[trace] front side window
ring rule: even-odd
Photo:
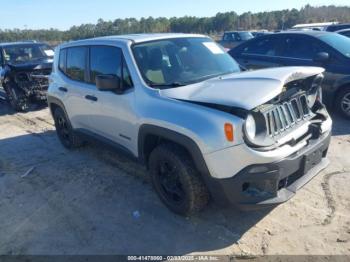
[[[303,59],[307,59],[310,60],[314,58],[317,53],[325,51],[326,50],[322,50],[322,48],[317,42],[317,41],[310,37],[298,35],[293,35],[291,36],[287,36],[283,39],[282,44],[283,48],[283,52],[281,55],[284,57]]]
[[[73,80],[80,81],[84,81],[85,79],[86,63],[87,52],[87,48],[85,47],[73,47],[67,49],[67,54],[66,71],[66,75],[72,79]]]
[[[159,40],[146,43],[135,44],[133,47],[133,53],[139,69],[146,83],[151,87],[166,88],[174,87],[198,82],[215,77],[240,71],[238,64],[218,45],[209,38],[172,38],[174,39]]]
[[[92,46],[90,49],[90,79],[92,83],[96,84],[96,76],[101,75],[111,75],[116,76],[122,79],[122,83],[124,88],[128,88],[132,86],[132,83],[129,71],[127,67],[120,48],[108,46]]]

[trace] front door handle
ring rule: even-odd
[[[96,102],[97,100],[98,102],[98,98],[94,96],[90,95],[86,95],[85,98],[85,99]]]
[[[64,92],[68,92],[68,89],[64,87],[59,87],[59,89],[58,87],[59,91]]]

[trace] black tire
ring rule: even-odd
[[[10,82],[10,83],[5,84],[4,87],[5,93],[6,91],[7,100],[11,106],[15,111],[21,112],[25,111],[29,108],[29,104],[27,100],[26,98],[25,100],[25,94],[20,90],[16,86],[16,85]]]
[[[178,214],[185,216],[187,216],[200,211],[208,204],[209,198],[209,193],[199,173],[195,168],[189,155],[185,150],[175,144],[167,143],[160,145],[154,149],[149,158],[149,166],[152,183],[161,200],[169,209]]]
[[[335,103],[336,103],[335,105],[337,109],[338,112],[344,117],[348,119],[350,119],[350,87],[345,87],[344,89],[340,91],[340,92],[337,96]]]
[[[59,107],[57,107],[54,111],[54,120],[57,134],[60,141],[65,148],[69,149],[73,149],[81,147],[84,143],[82,139],[78,137],[78,136],[74,131],[69,120],[66,115],[64,111]]]

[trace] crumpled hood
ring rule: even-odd
[[[317,75],[323,73],[325,69],[318,67],[282,67],[232,74],[222,77],[209,80],[203,82],[176,88],[160,90],[161,95],[170,98],[189,101],[216,104],[235,107],[250,110],[271,100],[277,96],[283,91],[283,87],[288,83],[297,80]]]

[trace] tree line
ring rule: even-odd
[[[305,23],[336,21],[339,22],[350,22],[350,6],[334,6],[334,5],[315,7],[308,5],[300,9],[289,9],[278,11],[262,12],[256,13],[246,12],[240,15],[233,11],[224,13],[219,13],[212,17],[195,17],[191,16],[167,18],[163,17],[155,18],[151,17],[138,19],[133,18],[119,19],[112,21],[105,21],[100,18],[96,24],[83,24],[79,26],[73,26],[68,30],[64,31],[56,29],[28,30],[12,29],[0,30],[0,42],[6,42],[26,40],[33,40],[52,42],[58,42],[96,37],[100,36],[126,34],[133,33],[177,32],[188,33],[197,33],[215,35],[230,30],[259,30],[263,29],[272,30],[282,30],[290,28],[296,24]]]

